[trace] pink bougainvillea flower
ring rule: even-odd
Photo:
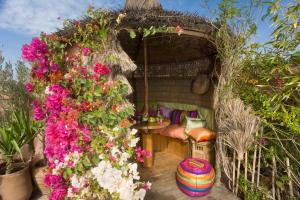
[[[27,44],[23,45],[22,48],[22,58],[25,60],[32,62],[36,61],[45,57],[43,56],[48,53],[48,47],[46,43],[42,41],[39,38],[35,37],[37,38],[33,38],[33,39],[29,45]]]
[[[108,75],[111,71],[112,70],[105,65],[103,65],[99,63],[98,63],[94,65],[94,73],[97,75]]]
[[[58,65],[54,63],[54,64],[51,65],[51,71],[53,72],[57,72],[58,70]]]
[[[51,174],[47,174],[44,179],[44,182],[47,187],[49,187],[53,188],[53,189],[50,195],[49,200],[63,200],[66,195],[67,191],[66,182],[62,176],[53,175]]]
[[[91,49],[89,48],[84,48],[83,47],[82,52],[84,56],[88,56],[91,52]]]
[[[40,79],[41,79],[45,76],[43,75],[48,72],[50,67],[49,64],[48,53],[48,48],[47,44],[38,38],[33,38],[33,39],[30,44],[26,44],[22,46],[22,56],[23,60],[27,61],[32,62],[34,63],[34,67],[32,69],[33,75],[35,75]]]
[[[112,148],[114,145],[113,141],[109,141],[105,144],[105,148]]]
[[[62,188],[55,188],[51,193],[49,197],[49,200],[61,200],[65,199],[66,193],[67,195],[67,189],[64,187],[60,187]]]
[[[26,83],[25,85],[25,89],[28,93],[33,91],[34,89],[34,87],[32,83]]]
[[[33,110],[34,114],[34,119],[37,121],[43,120],[46,116],[45,112],[43,110],[40,106],[35,106]]]
[[[30,104],[34,107],[36,107],[40,105],[41,104],[39,100],[37,99],[36,99]]]
[[[146,191],[149,191],[150,190],[151,184],[149,183],[145,183],[143,187]]]
[[[142,163],[144,162],[144,158],[146,157],[150,157],[152,156],[151,152],[150,152],[146,150],[141,148],[142,147],[137,147],[135,150],[136,155],[136,159],[137,161]]]

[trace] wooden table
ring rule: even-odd
[[[160,132],[161,130],[162,129],[170,125],[170,123],[171,123],[169,119],[164,119],[161,123],[157,122],[143,122],[135,125],[134,128],[139,130],[141,132],[142,140],[142,144],[144,149],[150,152],[151,152],[152,156],[147,158],[145,158],[144,164],[144,168],[145,167],[149,168],[153,166],[154,162],[154,158],[153,141],[153,134],[156,134]]]

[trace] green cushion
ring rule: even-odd
[[[191,130],[195,128],[202,128],[206,126],[206,121],[201,119],[202,118],[194,118],[186,117],[186,125],[185,132],[187,133]]]

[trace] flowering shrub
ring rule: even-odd
[[[59,38],[52,36],[45,36],[41,38],[34,38],[30,44],[22,46],[22,58],[32,63],[32,82],[26,85],[27,91],[36,94],[36,100],[32,103],[33,107],[34,119],[44,125],[45,145],[44,153],[49,167],[49,172],[45,178],[45,184],[53,189],[48,199],[54,200],[69,199],[104,199],[108,198],[119,199],[143,199],[146,192],[150,187],[150,183],[141,182],[136,161],[143,162],[145,156],[151,156],[148,152],[136,146],[139,140],[136,136],[136,130],[130,129],[131,123],[127,118],[133,114],[133,106],[124,97],[127,93],[128,87],[121,82],[110,80],[109,76],[111,69],[103,64],[97,63],[93,66],[81,66],[79,57],[65,59],[54,44],[58,43]],[[93,52],[93,48],[89,48],[88,43],[83,45],[80,53],[84,56],[90,56]]]

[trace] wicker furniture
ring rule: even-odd
[[[190,139],[191,153],[191,157],[196,158],[203,159],[209,161],[214,167],[215,161],[215,150],[214,148],[215,142],[214,140],[205,142],[195,142],[194,140]]]

